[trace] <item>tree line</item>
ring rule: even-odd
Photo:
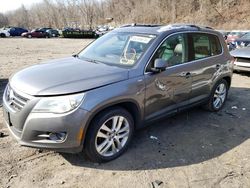
[[[55,28],[72,27],[77,27],[84,29],[94,28],[98,25],[106,24],[111,21],[111,25],[116,26],[127,23],[155,23],[160,24],[177,23],[191,23],[227,29],[232,29],[236,27],[245,29],[250,28],[250,0],[42,0],[40,3],[34,4],[28,8],[23,5],[16,10],[8,12],[4,14],[0,13],[0,27],[9,26],[17,26],[27,28],[29,29],[41,27],[51,27]]]

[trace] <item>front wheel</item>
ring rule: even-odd
[[[130,113],[124,109],[119,107],[103,111],[103,112],[96,116],[91,124],[86,136],[85,145],[85,150],[86,154],[89,158],[91,160],[95,162],[107,162],[116,158],[120,156],[127,148],[132,138],[134,130],[134,121]]]
[[[223,79],[219,81],[218,81],[213,88],[208,102],[206,106],[204,107],[210,111],[219,111],[224,105],[227,98],[228,92],[229,87],[227,81]]]
[[[1,38],[5,38],[7,36],[3,33],[1,33],[0,36]]]

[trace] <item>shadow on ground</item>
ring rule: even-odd
[[[117,159],[108,163],[102,164],[95,164],[90,162],[83,158],[82,154],[62,154],[66,160],[67,160],[73,165],[91,168],[110,170],[141,170],[158,169],[171,167],[175,167],[200,163],[219,156],[229,151],[242,143],[250,137],[249,121],[250,111],[250,88],[231,88],[227,103],[221,111],[216,113],[208,112],[198,107],[179,114],[170,118],[156,122],[150,126],[142,130],[137,131],[131,144],[127,152]],[[150,136],[158,137],[156,139],[151,139]]]

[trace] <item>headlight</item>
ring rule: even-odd
[[[37,112],[52,113],[63,113],[68,112],[78,107],[83,99],[84,98],[84,94],[77,94],[73,95],[69,95],[54,97],[50,97],[42,98],[36,105],[33,110],[33,112]]]

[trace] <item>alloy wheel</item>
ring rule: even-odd
[[[126,144],[127,143],[130,131],[130,128],[128,120],[125,117],[121,116],[113,116],[103,123],[97,133],[95,140],[95,144],[96,150],[101,156],[106,157],[112,156],[119,152]]]
[[[227,89],[225,84],[224,83],[220,83],[217,87],[215,91],[214,96],[213,105],[215,109],[218,109],[224,104],[227,93]]]

